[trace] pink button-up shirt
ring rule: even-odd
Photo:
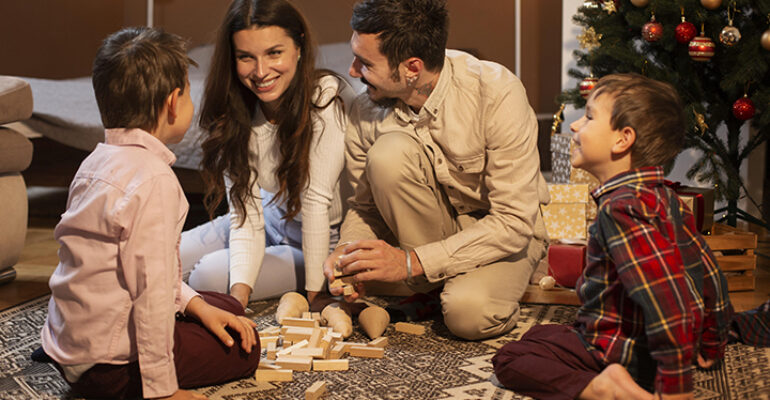
[[[65,367],[100,363],[125,364],[138,359],[143,383],[143,396],[148,397],[169,396],[178,389],[173,353],[173,337],[176,312],[183,312],[191,298],[198,294],[181,281],[181,268],[178,253],[179,238],[188,209],[184,194],[170,166],[177,159],[161,141],[142,130],[108,129],[105,135],[105,143],[99,145],[82,163],[70,187],[67,209],[53,232],[60,245],[59,256],[60,261],[49,282],[52,294],[49,304],[49,313],[42,331],[42,345],[47,354]]]

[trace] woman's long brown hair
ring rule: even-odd
[[[300,50],[301,55],[294,78],[281,97],[276,115],[277,135],[281,159],[276,172],[279,188],[274,200],[285,201],[286,211],[285,219],[291,219],[300,212],[300,193],[307,187],[309,179],[309,157],[313,131],[311,112],[315,107],[324,107],[333,102],[320,106],[312,105],[311,98],[319,77],[329,72],[315,70],[315,45],[304,18],[293,6],[284,0],[234,0],[228,10],[223,23],[219,30],[210,70],[207,79],[200,119],[200,127],[209,134],[202,144],[202,174],[206,188],[204,204],[211,218],[225,195],[224,174],[231,180],[230,202],[241,216],[240,225],[244,223],[246,202],[262,201],[251,194],[251,190],[257,179],[257,171],[251,176],[249,161],[249,145],[252,121],[257,110],[258,98],[238,80],[232,41],[233,34],[253,26],[261,27],[276,26],[283,28]]]

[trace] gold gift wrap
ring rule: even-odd
[[[546,227],[550,239],[586,239],[586,202],[574,202],[572,203],[552,203],[547,205],[541,206],[543,217]]]
[[[586,203],[588,200],[588,184],[557,184],[551,183],[547,185],[551,199],[551,203]]]

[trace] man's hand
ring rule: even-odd
[[[354,275],[357,282],[373,281],[395,282],[407,279],[406,252],[392,246],[381,240],[359,240],[336,249],[327,259],[324,264],[324,270],[329,282],[335,281],[333,271],[336,263],[344,275]],[[422,264],[414,253],[410,253],[412,264],[412,277],[423,274]],[[341,290],[332,289],[332,294],[339,295]],[[360,297],[361,293],[356,293],[350,297],[354,299]],[[356,286],[357,292],[360,285]]]
[[[233,339],[224,328],[228,327],[238,332],[241,338],[241,347],[249,354],[257,343],[255,331],[257,324],[249,319],[241,316],[237,316],[229,312],[210,305],[200,297],[195,297],[187,304],[186,313],[195,317],[211,332],[221,340],[226,346],[230,347],[235,344]]]
[[[240,302],[245,309],[249,301],[252,289],[248,285],[241,283],[235,283],[230,289],[230,295]]]
[[[324,273],[327,278],[329,283],[335,281],[334,272],[335,267],[339,265],[339,260],[345,253],[345,249],[349,244],[347,245],[342,245],[337,248],[328,256],[323,265]],[[345,300],[348,302],[352,302],[359,298],[364,296],[364,288],[363,284],[359,282],[354,285],[356,291],[351,295],[345,296]],[[339,296],[343,294],[343,289],[340,287],[330,287],[329,288],[330,293],[334,296]]]

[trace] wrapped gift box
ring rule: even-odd
[[[541,208],[548,233],[551,239],[586,239],[586,217],[587,205],[589,200],[588,191],[588,185],[584,184],[563,184],[549,183],[548,188],[551,199],[551,203]]]
[[[584,170],[579,168],[572,168],[570,175],[570,183],[588,184],[589,197],[590,197],[590,193],[600,186],[600,182],[595,176]],[[597,207],[595,202],[591,199],[588,200],[586,211],[588,221],[596,219]]]
[[[567,134],[553,134],[551,137],[551,142],[550,147],[552,159],[551,165],[552,167],[552,174],[551,181],[555,183],[568,183],[569,181],[571,167],[570,160],[570,149],[571,135]]]
[[[551,203],[586,203],[588,200],[588,185],[584,184],[560,184],[552,183],[547,185],[551,199]]]
[[[709,230],[714,222],[714,188],[706,188],[683,186],[674,184],[674,189],[682,200],[692,211],[696,221],[696,228],[701,232],[705,232]]]
[[[542,206],[541,210],[548,234],[551,239],[586,239],[586,203],[552,203],[547,205]]]
[[[553,277],[557,284],[565,287],[574,288],[579,277],[581,276],[586,264],[586,245],[560,244],[551,244],[548,250],[549,274]]]

